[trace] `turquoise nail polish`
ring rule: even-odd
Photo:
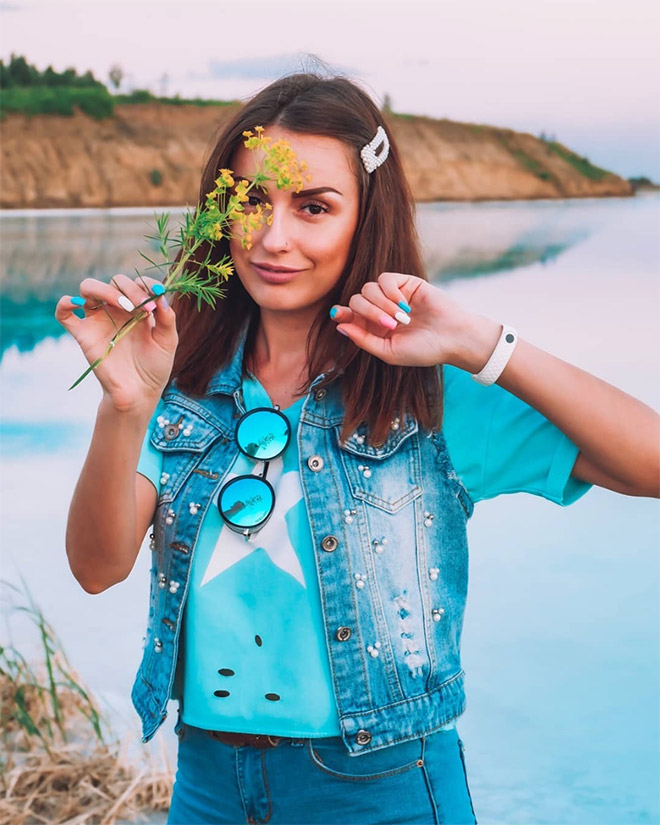
[[[161,284],[159,283],[155,283],[157,284],[152,285],[151,289],[154,294],[159,296],[165,293],[165,287]]]
[[[84,306],[85,302],[85,299],[81,297],[71,297],[71,302],[77,306]]]
[[[400,300],[398,304],[399,307],[406,312],[409,313],[411,312],[411,308],[404,300]]]
[[[335,318],[338,312],[338,308],[336,307],[332,307],[329,314],[331,315],[329,316],[333,319]]]

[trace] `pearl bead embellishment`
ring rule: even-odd
[[[439,570],[440,569],[436,567],[432,567],[430,568],[429,569],[429,573],[430,579],[434,581],[438,579]]]
[[[442,616],[445,612],[444,608],[436,608],[432,610],[432,614],[433,620],[437,622],[441,620]]]
[[[371,477],[372,473],[371,469],[366,465],[359,465],[358,468],[363,474],[364,477],[367,478]]]
[[[367,649],[371,656],[375,658],[379,656],[379,650],[381,647],[381,643],[377,640],[374,645],[368,645]]]
[[[344,509],[344,515],[345,521],[348,525],[349,524],[353,522],[353,516],[357,514],[357,510],[355,509],[349,510],[351,509]]]
[[[169,582],[169,591],[171,594],[175,594],[179,588],[180,584],[180,583],[173,580]]]
[[[425,511],[424,514],[425,519],[424,520],[424,525],[428,527],[432,526],[433,518],[434,520],[434,515],[429,512]]]
[[[355,573],[354,575],[356,582],[356,588],[360,589],[364,588],[366,579],[366,575],[358,573]]]

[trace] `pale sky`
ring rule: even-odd
[[[103,82],[112,63],[120,63],[126,74],[125,88],[148,88],[159,94],[229,98],[244,98],[290,69],[299,68],[304,54],[312,53],[364,83],[378,102],[388,92],[395,111],[505,126],[537,135],[544,130],[595,163],[626,176],[643,174],[660,179],[660,4],[655,0],[401,0],[245,0],[241,3],[211,0],[0,0],[0,55],[6,62],[13,51],[44,70],[49,63],[59,71],[72,64],[81,73],[90,68]]]

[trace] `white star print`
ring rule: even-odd
[[[306,589],[303,571],[296,553],[289,539],[288,527],[285,518],[288,511],[302,500],[303,494],[298,471],[283,472],[283,459],[280,457],[269,463],[267,479],[275,490],[276,499],[274,511],[266,525],[254,535],[250,541],[246,541],[243,535],[233,531],[223,524],[210,560],[201,582],[203,586],[254,551],[262,547],[273,563],[292,576]],[[253,467],[252,474],[259,475],[264,465],[261,461]],[[226,482],[242,473],[230,473],[227,477]]]

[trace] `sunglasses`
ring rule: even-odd
[[[275,490],[266,479],[269,463],[283,454],[291,440],[291,424],[276,404],[273,408],[261,407],[245,412],[236,424],[235,440],[240,452],[251,459],[265,462],[261,475],[243,475],[235,477],[221,487],[218,497],[218,509],[223,520],[231,530],[244,535],[246,539],[264,527],[273,513],[275,502]]]

